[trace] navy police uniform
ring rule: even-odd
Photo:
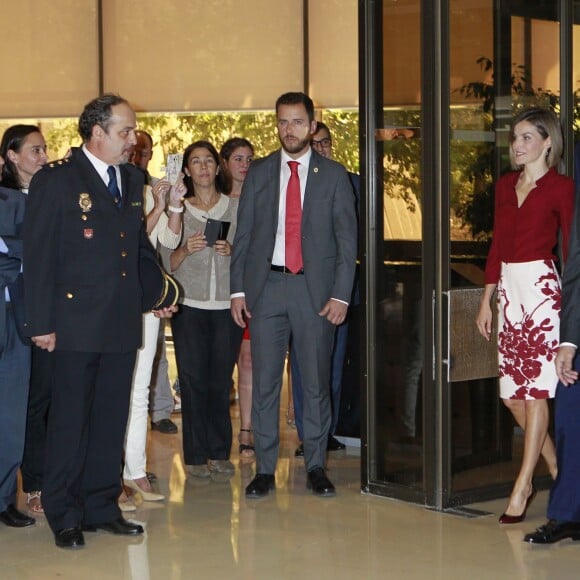
[[[31,183],[24,228],[26,334],[31,337],[56,333],[54,384],[48,425],[43,494],[43,506],[51,528],[56,532],[66,528],[110,522],[120,517],[117,499],[121,491],[120,470],[135,356],[142,339],[142,290],[139,274],[139,257],[156,261],[155,253],[145,233],[143,207],[143,174],[128,164],[120,166],[122,199],[120,208],[83,151],[74,149],[71,158],[48,164],[35,175]]]

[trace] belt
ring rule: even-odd
[[[302,268],[297,272],[292,272],[287,268],[285,266],[271,265],[271,269],[272,271],[284,273],[292,275],[303,275],[304,273],[304,268]]]

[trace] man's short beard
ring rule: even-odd
[[[290,144],[286,144],[282,139],[281,142],[282,146],[286,152],[292,154],[297,153],[305,149],[310,143],[310,137],[303,140],[294,141]]]

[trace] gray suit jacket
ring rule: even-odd
[[[305,278],[313,306],[318,312],[331,297],[349,303],[352,292],[356,260],[357,240],[357,224],[353,189],[343,166],[312,151],[303,205],[302,226],[302,248]],[[277,228],[280,191],[280,172],[281,154],[279,150],[267,157],[253,162],[244,183],[238,213],[238,224],[233,246],[230,276],[231,294],[245,292],[247,308],[251,311],[262,292],[271,266]]]

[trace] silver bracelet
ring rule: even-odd
[[[175,213],[183,213],[184,209],[184,207],[182,206],[177,208],[170,205],[169,204],[168,209],[169,211]]]

